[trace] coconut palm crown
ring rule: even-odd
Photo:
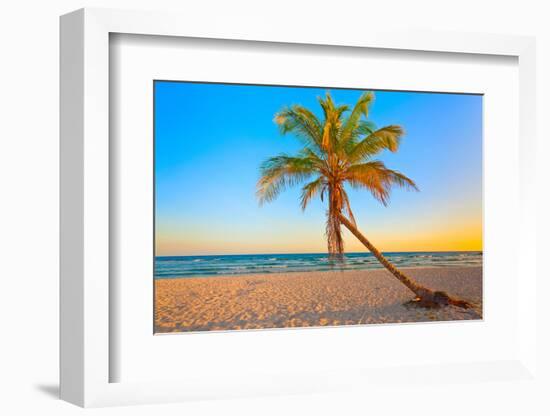
[[[326,234],[329,254],[333,257],[342,257],[344,250],[340,217],[343,213],[355,227],[355,220],[345,186],[349,184],[351,188],[368,190],[381,204],[388,205],[392,186],[418,190],[414,181],[398,171],[387,168],[383,162],[374,158],[385,149],[396,153],[404,133],[403,128],[397,125],[390,125],[377,129],[373,123],[368,120],[370,106],[374,100],[374,94],[370,92],[363,93],[352,109],[346,105],[336,105],[328,91],[326,96],[318,99],[324,116],[321,120],[313,112],[300,105],[295,105],[283,109],[275,115],[275,121],[278,125],[282,134],[291,133],[301,140],[305,147],[295,156],[283,154],[267,159],[260,167],[261,177],[257,186],[257,195],[260,203],[272,201],[287,187],[303,184],[301,196],[301,206],[304,210],[310,201],[317,196],[328,203],[326,227]]]

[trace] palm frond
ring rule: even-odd
[[[374,122],[367,120],[360,120],[355,130],[355,134],[359,137],[364,136],[362,137],[367,136],[373,134],[377,129],[376,125]]]
[[[350,131],[346,139],[341,138],[339,143],[338,154],[340,158],[344,161],[348,161],[348,158],[352,151],[359,141],[372,134],[377,130],[375,123],[367,120],[360,120],[357,125],[356,128]]]
[[[342,188],[342,196],[343,208],[346,213],[348,218],[353,225],[356,226],[356,221],[352,211],[351,206],[347,192],[345,192]]]
[[[411,189],[418,191],[418,188],[412,180],[400,172],[386,168],[383,162],[375,160],[365,163],[353,165],[347,169],[344,178],[353,188],[365,188],[369,190],[374,197],[384,205],[388,204],[392,186],[396,185],[402,188]]]
[[[329,92],[327,92],[325,98],[318,97],[318,100],[321,106],[324,115],[322,135],[322,147],[324,151],[330,154],[337,146],[339,140],[343,114],[349,110],[349,106],[345,105],[336,106]]]
[[[293,133],[295,135],[306,145],[318,151],[321,149],[322,135],[322,126],[319,120],[311,111],[300,105],[295,105],[289,108],[285,108],[275,115],[274,120],[279,127],[281,134]]]
[[[329,92],[327,91],[325,96],[324,98],[320,97],[318,97],[318,101],[323,111],[324,119],[326,120],[331,118],[331,114],[333,113],[335,109],[335,105]]]
[[[401,126],[395,125],[390,125],[381,128],[373,132],[363,139],[350,149],[348,149],[348,160],[352,163],[359,162],[371,157],[383,150],[388,150],[392,152],[397,152],[404,131]]]
[[[273,201],[282,191],[288,187],[293,186],[307,180],[310,176],[316,172],[315,162],[310,157],[293,157],[283,154],[265,160],[260,167],[261,176],[257,184],[257,190],[256,194],[260,204]]]
[[[331,131],[333,127],[333,126],[330,120],[326,120],[324,124],[322,139],[322,148],[326,151],[330,150],[331,136]]]
[[[323,190],[327,185],[325,180],[323,176],[319,176],[318,178],[311,182],[307,184],[302,188],[301,201],[301,206],[302,210],[305,210],[308,204],[316,195],[321,194]]]
[[[349,140],[353,139],[353,132],[357,129],[362,116],[367,118],[370,105],[374,100],[374,94],[371,92],[364,92],[361,96],[356,103],[353,109],[342,125],[341,134],[340,141],[341,139],[341,145],[345,146]]]
[[[342,123],[342,117],[345,112],[349,111],[349,106],[347,105],[339,105],[335,110],[335,115],[336,119],[340,120],[339,125],[340,127]]]

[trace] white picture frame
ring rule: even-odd
[[[533,38],[501,35],[388,31],[350,28],[345,32],[329,33],[312,25],[308,31],[288,28],[282,31],[277,23],[244,21],[236,27],[230,22],[221,19],[206,27],[192,16],[102,9],[82,9],[61,18],[61,364],[61,398],[82,407],[192,400],[200,398],[241,397],[268,394],[320,392],[350,389],[354,385],[373,385],[400,370],[384,368],[364,370],[337,369],[320,378],[318,374],[283,373],[260,380],[232,382],[232,374],[223,374],[218,380],[195,378],[180,381],[112,382],[109,366],[118,359],[110,348],[110,308],[113,309],[109,276],[112,265],[109,257],[110,223],[110,171],[113,167],[109,152],[109,35],[115,33],[292,44],[439,52],[437,53],[500,55],[517,57],[519,67],[519,134],[520,140],[519,215],[517,219],[519,246],[518,269],[523,271],[517,295],[517,317],[519,324],[517,355],[508,360],[422,365],[400,371],[420,381],[432,380],[443,371],[466,382],[477,383],[486,378],[523,381],[536,380],[536,280],[539,275],[533,260],[536,251],[535,238],[536,227],[534,185],[530,174],[535,167],[534,143],[535,139],[535,42]]]

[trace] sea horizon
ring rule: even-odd
[[[384,268],[370,252],[355,252],[345,253],[343,262],[338,262],[329,258],[328,253],[276,253],[254,254],[223,254],[160,256],[155,256],[155,266],[154,279],[161,279],[224,276],[235,276],[251,274],[266,274],[325,271],[338,271],[378,269]],[[442,267],[465,266],[482,266],[483,250],[457,251],[400,251],[383,253],[385,257],[398,267]]]

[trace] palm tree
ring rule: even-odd
[[[302,141],[303,149],[295,156],[283,154],[267,159],[260,167],[261,175],[257,185],[257,194],[260,204],[273,201],[285,188],[307,182],[302,188],[301,205],[303,211],[315,196],[328,203],[326,227],[326,234],[329,256],[337,260],[343,260],[344,248],[341,225],[345,226],[378,260],[394,276],[415,294],[420,305],[429,307],[451,304],[466,308],[471,307],[467,302],[452,298],[444,292],[432,290],[422,286],[399,270],[385,258],[381,252],[358,230],[345,185],[355,189],[369,190],[373,197],[386,206],[393,186],[414,190],[418,190],[414,181],[398,171],[387,168],[382,161],[372,158],[384,150],[397,151],[404,132],[399,125],[391,125],[377,129],[368,119],[369,108],[374,99],[373,92],[364,92],[352,109],[346,105],[337,106],[328,91],[325,98],[318,98],[324,116],[320,120],[313,112],[298,104],[283,109],[274,116],[282,134],[292,133]]]

